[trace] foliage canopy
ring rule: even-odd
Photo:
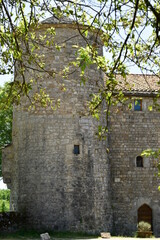
[[[0,0],[0,54],[1,58],[0,65],[0,74],[15,73],[19,72],[22,78],[17,80],[13,85],[16,85],[16,90],[20,95],[22,92],[27,95],[30,88],[30,84],[26,83],[24,73],[27,69],[32,68],[32,64],[37,67],[37,71],[47,71],[41,59],[35,53],[35,49],[38,47],[34,30],[37,28],[39,22],[48,16],[54,16],[58,18],[65,16],[69,17],[75,21],[78,27],[79,24],[87,26],[86,30],[80,33],[86,41],[85,57],[82,53],[83,49],[80,50],[81,60],[89,64],[96,63],[98,68],[100,68],[111,81],[107,84],[107,90],[111,90],[115,88],[116,83],[113,76],[118,73],[124,76],[128,73],[130,64],[135,64],[141,69],[142,73],[151,73],[159,76],[160,60],[160,45],[160,9],[158,0],[133,0],[129,1],[125,0],[85,0],[81,1],[75,0],[59,0],[61,1],[53,0],[20,0],[16,1],[12,0]],[[106,53],[106,58],[98,56],[95,47],[90,45],[87,40],[87,36],[88,30],[93,30],[98,28],[97,35],[101,35]],[[45,44],[53,44],[51,39],[46,39]],[[19,69],[14,70],[15,64],[18,64]],[[84,71],[86,65],[84,64],[81,70]],[[52,29],[52,35],[56,34]],[[27,56],[24,62],[24,54]]]

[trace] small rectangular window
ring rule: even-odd
[[[142,111],[142,100],[141,99],[138,99],[134,100],[134,111]]]
[[[137,156],[136,159],[136,166],[139,167],[143,167],[143,160],[142,156]]]
[[[80,154],[80,150],[79,145],[74,145],[74,154],[76,155]]]

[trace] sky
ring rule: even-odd
[[[7,189],[7,185],[3,183],[3,181],[4,180],[0,179],[0,189]]]
[[[5,82],[9,81],[14,78],[13,77],[12,75],[11,75],[0,75],[0,86],[3,86]]]

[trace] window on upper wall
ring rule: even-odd
[[[143,167],[143,157],[141,156],[137,156],[136,159],[136,167]]]
[[[79,145],[74,145],[74,151],[73,151],[75,155],[76,155],[80,154],[80,150]]]
[[[135,99],[134,102],[134,111],[142,111],[142,99]]]

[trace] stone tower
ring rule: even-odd
[[[93,67],[87,70],[88,80],[84,86],[80,84],[79,72],[72,71],[68,79],[61,78],[57,75],[55,81],[45,73],[41,81],[41,86],[54,98],[60,98],[61,102],[60,107],[55,111],[40,108],[35,111],[31,111],[25,110],[25,102],[23,103],[24,109],[18,107],[14,109],[13,120],[13,144],[5,149],[3,155],[3,172],[4,180],[8,185],[11,190],[11,208],[22,213],[25,217],[27,227],[56,230],[85,231],[89,232],[106,231],[111,231],[112,218],[110,202],[110,168],[106,151],[107,141],[98,141],[95,135],[98,124],[91,116],[86,116],[86,112],[87,102],[91,93],[97,92],[97,81],[103,83],[102,75],[100,71]],[[86,43],[80,34],[76,25],[72,21],[65,19],[58,20],[53,17],[43,22],[38,31],[42,36],[48,28],[54,27],[56,32],[55,41],[60,44],[64,42],[64,47],[58,52],[55,47],[49,48],[41,47],[40,52],[44,54],[47,67],[56,72],[60,72],[71,61],[75,60],[75,50],[72,45],[77,44],[84,47]],[[66,91],[60,91],[57,81],[65,85]],[[92,41],[94,34],[89,32],[89,41]],[[35,72],[26,72],[26,79]],[[102,55],[102,46],[99,46],[99,51]]]

